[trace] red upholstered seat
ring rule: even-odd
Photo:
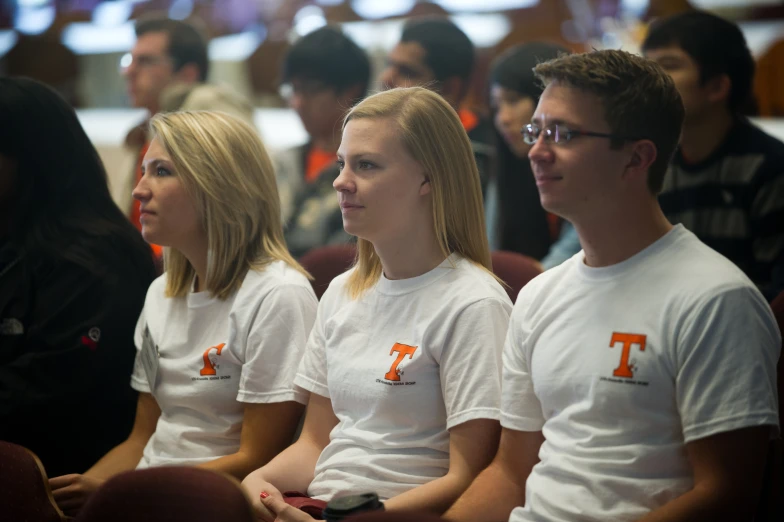
[[[41,463],[37,456],[29,450],[21,446],[0,440],[0,519],[11,521],[40,522],[61,522],[66,518],[53,499],[47,476]]]
[[[342,244],[340,245],[332,245],[316,248],[309,251],[298,260],[303,266],[314,278],[311,283],[319,300],[333,279],[350,268],[354,261],[356,253],[356,247],[352,244]]]
[[[496,251],[492,252],[492,260],[493,272],[509,286],[506,289],[512,302],[516,301],[517,296],[522,288],[532,279],[543,272],[541,267],[537,261],[532,258],[518,253],[506,251]]]
[[[110,479],[95,492],[75,520],[79,522],[216,522],[255,522],[251,506],[237,480],[223,474],[199,468],[189,467],[160,467],[122,473]]]

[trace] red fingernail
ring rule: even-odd
[[[262,491],[260,495],[260,498],[265,499],[270,495],[266,492]]]

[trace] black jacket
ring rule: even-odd
[[[149,253],[105,245],[91,267],[44,254],[25,253],[9,244],[0,246],[0,439],[23,445],[38,454],[49,476],[83,472],[110,449],[128,436],[134,419],[135,395],[129,384],[135,353],[133,334],[148,287],[154,276]]]

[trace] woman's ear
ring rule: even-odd
[[[422,182],[420,186],[419,194],[422,196],[429,194],[431,191],[431,187],[429,179],[425,178]]]

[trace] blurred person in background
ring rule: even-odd
[[[123,471],[168,465],[197,466],[226,473],[240,479],[269,460],[291,443],[308,395],[293,388],[293,380],[316,314],[317,300],[303,268],[288,254],[283,237],[273,165],[255,129],[233,116],[217,112],[196,111],[155,115],[151,121],[153,138],[143,161],[143,178],[133,191],[142,208],[142,235],[148,241],[167,246],[165,254],[166,272],[151,284],[133,336],[138,352],[130,386],[139,393],[136,419],[126,438],[86,472],[50,478],[54,498],[66,514],[75,514],[104,481]]]
[[[496,145],[492,121],[460,105],[469,91],[471,76],[474,68],[475,50],[473,43],[463,31],[447,18],[426,17],[412,19],[406,22],[400,40],[387,56],[386,65],[379,78],[382,89],[412,86],[422,86],[438,92],[457,112],[470,140],[479,172],[483,195],[486,195],[492,166],[495,159]]]
[[[495,231],[498,247],[502,250],[517,252],[542,261],[545,268],[549,268],[556,258],[564,260],[580,250],[580,245],[573,228],[568,222],[546,212],[542,207],[528,156],[531,147],[523,140],[522,129],[530,123],[543,88],[534,75],[533,68],[539,63],[570,52],[564,47],[547,43],[527,43],[512,47],[497,58],[492,65],[490,77],[490,102],[493,112],[494,123],[498,134],[498,154],[495,171],[498,190],[499,209]],[[570,252],[564,258],[563,251]]]
[[[148,288],[155,275],[150,249],[111,198],[104,167],[72,109],[57,93],[42,84],[28,79],[0,78],[0,203],[0,439],[23,445],[37,454],[50,476],[87,468],[126,436],[133,422],[136,394],[125,384],[134,360],[133,332]]]
[[[274,157],[284,219],[287,223],[285,231],[288,246],[294,256],[300,256],[313,248],[335,243],[347,243],[351,237],[343,229],[342,218],[332,184],[339,173],[336,162],[336,154],[340,141],[341,121],[348,109],[366,95],[370,78],[370,64],[366,53],[336,27],[325,27],[305,35],[292,46],[284,60],[282,72],[282,88],[292,109],[296,111],[309,137],[307,144],[277,152]]]
[[[657,62],[672,78],[682,98],[686,112],[680,143],[667,173],[659,199],[663,210],[672,223],[682,223],[708,245],[735,263],[761,290],[769,301],[784,289],[784,144],[751,123],[742,113],[751,95],[755,64],[740,28],[732,22],[702,11],[694,11],[660,20],[652,25],[642,47],[645,56]]]
[[[249,102],[227,86],[206,84],[209,68],[207,43],[201,32],[194,26],[186,22],[159,17],[147,17],[136,22],[135,31],[137,39],[131,52],[124,57],[121,63],[121,70],[127,84],[127,91],[132,106],[146,109],[149,117],[161,112],[181,110],[217,110],[233,114],[252,124],[253,120],[253,109]],[[129,132],[125,140],[126,146],[134,150],[137,160],[128,192],[141,180],[141,161],[149,147],[148,123],[147,118]],[[130,218],[133,224],[141,230],[138,200],[129,200]],[[162,248],[153,244],[156,257],[161,260]]]

